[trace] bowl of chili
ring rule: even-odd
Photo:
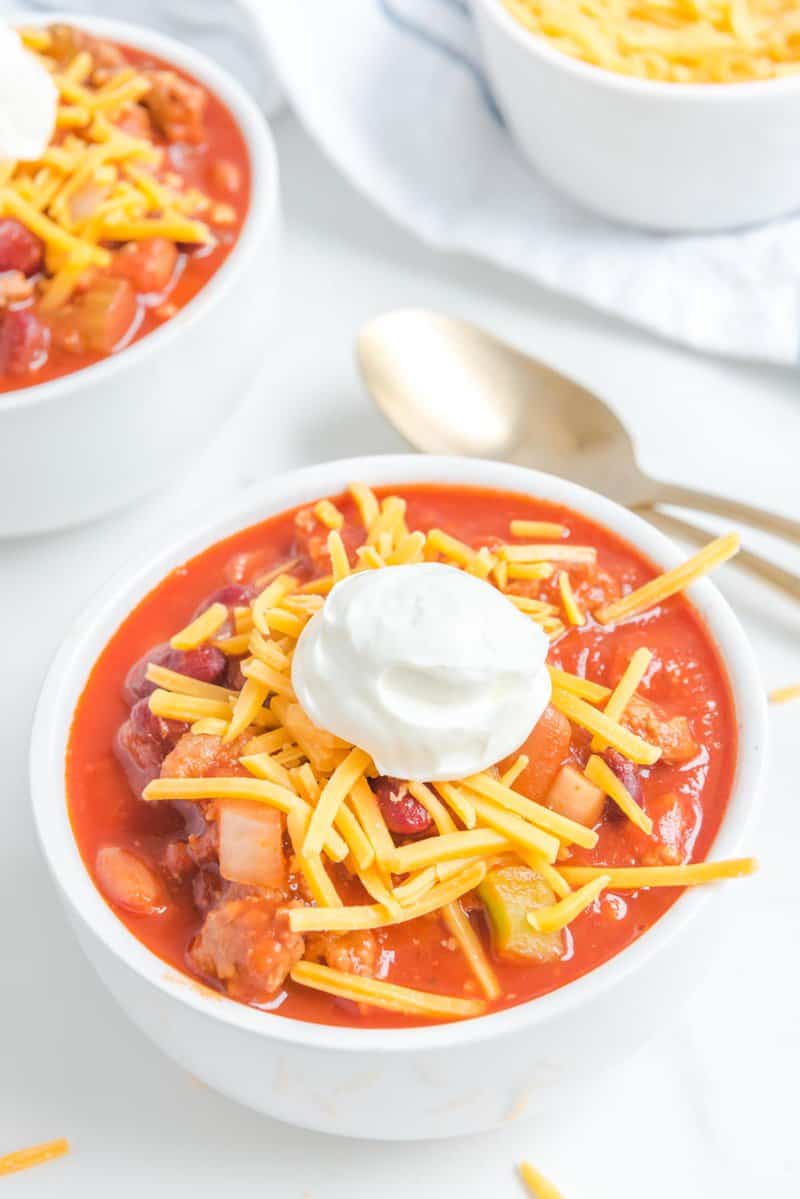
[[[229,74],[201,54],[157,32],[114,20],[64,16],[26,20],[20,35],[52,75],[59,93],[55,133],[39,161],[2,163],[0,183],[0,536],[28,533],[85,521],[162,486],[196,453],[228,415],[261,361],[275,283],[279,221],[277,165],[269,128],[253,102]]]
[[[687,568],[673,544],[631,512],[564,480],[505,464],[454,458],[391,456],[330,463],[285,475],[240,497],[215,523],[116,579],[81,618],[54,660],[36,713],[31,750],[32,795],[39,838],[79,940],[96,969],[128,1014],[165,1052],[216,1088],[253,1108],[293,1123],[343,1135],[400,1139],[454,1135],[501,1125],[530,1102],[561,1102],[581,1080],[606,1068],[645,1038],[700,975],[725,910],[699,883],[751,872],[752,860],[737,858],[758,811],[765,757],[766,707],[752,653],[733,612],[699,569],[731,553],[725,538]],[[421,557],[476,574],[542,628],[550,643],[551,704],[518,752],[488,771],[442,784],[383,778],[360,750],[310,724],[290,689],[292,646],[340,576],[361,569],[400,569]],[[345,802],[320,829],[322,811],[345,773]]]

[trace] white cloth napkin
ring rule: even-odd
[[[714,236],[663,236],[622,229],[585,212],[551,188],[521,158],[498,116],[480,66],[475,35],[465,0],[253,0],[264,23],[273,58],[288,99],[311,134],[343,172],[372,201],[435,248],[468,252],[674,340],[721,354],[790,364],[797,362],[800,325],[800,217],[753,230]]]

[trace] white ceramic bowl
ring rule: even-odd
[[[658,231],[713,231],[760,223],[800,207],[800,77],[733,84],[674,84],[628,77],[571,58],[522,26],[498,0],[471,0],[485,62],[498,104],[519,147],[537,169],[578,202],[610,219]]]
[[[666,568],[681,560],[681,553],[650,525],[601,496],[554,477],[510,465],[470,459],[400,455],[333,462],[284,475],[240,496],[222,519],[116,578],[84,613],[57,654],[43,688],[34,723],[31,753],[32,795],[40,842],[81,944],[95,968],[132,1020],[165,1052],[211,1086],[253,1108],[285,1121],[335,1134],[392,1139],[440,1137],[477,1131],[512,1120],[529,1101],[553,1105],[586,1075],[600,1072],[651,1033],[697,977],[715,942],[715,919],[724,919],[725,891],[698,888],[685,894],[642,938],[604,965],[555,992],[512,1009],[467,1022],[406,1030],[365,1030],[320,1026],[258,1012],[212,993],[159,960],[124,927],[103,900],[83,865],[68,820],[64,783],[65,751],[74,707],[99,652],[135,604],[175,566],[225,536],[284,509],[343,489],[354,477],[375,484],[422,482],[467,483],[520,492],[568,504],[617,532]],[[721,649],[733,683],[741,747],[732,798],[711,855],[728,856],[743,850],[758,805],[765,754],[766,706],[751,650],[735,617],[712,583],[701,580],[689,592]]]
[[[276,282],[280,220],[277,163],[271,135],[260,111],[232,77],[204,56],[167,36],[124,22],[71,14],[23,15],[19,23],[68,21],[86,30],[149,51],[188,71],[213,90],[228,107],[244,136],[250,155],[252,178],[250,209],[234,250],[204,288],[172,319],[120,353],[59,379],[0,395],[0,536],[30,533],[78,523],[124,505],[171,480],[230,414],[263,358]]]

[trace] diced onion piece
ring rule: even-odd
[[[286,883],[286,864],[283,852],[283,820],[278,810],[252,800],[228,799],[219,801],[219,866],[222,877],[236,883],[279,889]]]

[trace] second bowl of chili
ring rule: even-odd
[[[56,130],[41,161],[4,164],[0,188],[0,536],[79,522],[125,503],[168,480],[227,416],[263,357],[265,330],[275,286],[279,221],[276,159],[266,121],[232,78],[201,55],[160,34],[119,22],[75,17],[25,26],[21,37],[51,73],[59,91]]]

